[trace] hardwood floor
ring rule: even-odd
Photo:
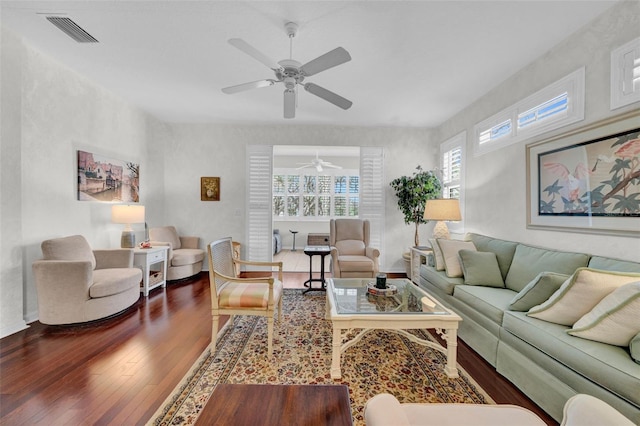
[[[70,425],[145,424],[210,342],[210,301],[208,275],[204,273],[193,279],[170,284],[166,291],[161,289],[152,291],[148,299],[142,298],[124,313],[115,317],[79,326],[48,326],[35,322],[27,329],[0,340],[0,424],[7,425],[66,424]],[[552,426],[558,424],[541,411],[462,342],[459,343],[458,361],[491,396],[496,402],[521,405],[533,410]],[[285,273],[285,288],[300,288],[308,277],[308,273]]]

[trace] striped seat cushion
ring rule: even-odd
[[[240,307],[261,307],[266,308],[268,304],[268,285],[264,283],[230,283],[221,290],[219,297],[219,308]],[[282,294],[283,288],[283,283],[276,279],[273,286],[274,302],[278,300]]]

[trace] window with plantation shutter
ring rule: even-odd
[[[466,132],[462,132],[441,144],[440,149],[440,160],[442,191],[442,197],[459,199],[461,214],[463,220],[459,222],[449,222],[448,226],[451,232],[460,233],[464,232],[464,157],[466,141]]]
[[[474,130],[474,154],[478,156],[509,145],[576,122],[584,119],[584,102],[585,68],[583,67],[522,100],[475,125]]]
[[[272,221],[271,213],[272,209],[272,146],[253,145],[247,147],[246,179],[247,185],[246,237],[245,259],[252,261],[271,261],[273,252]],[[286,193],[288,182],[282,182],[282,192]]]
[[[361,147],[360,152],[360,174],[359,185],[360,189],[359,200],[359,218],[370,220],[370,246],[380,249],[382,254],[379,259],[379,267],[381,271],[384,270],[384,233],[385,211],[385,190],[388,184],[385,178],[384,171],[384,151],[382,147]]]
[[[637,38],[611,52],[611,110],[615,109],[640,101],[640,38]]]

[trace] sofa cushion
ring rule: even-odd
[[[580,253],[563,252],[533,247],[521,244],[518,244],[509,271],[505,280],[506,287],[519,292],[541,272],[547,271],[570,275],[578,268],[587,266],[589,259],[588,255]]]
[[[472,242],[466,241],[442,239],[437,239],[436,241],[442,251],[442,253],[445,265],[446,275],[449,277],[462,277],[463,275],[462,269],[458,255],[458,251],[464,249],[471,250],[475,250],[475,247]]]
[[[142,271],[137,268],[114,268],[110,269],[95,270],[93,273],[93,283],[89,290],[89,297],[94,298],[107,297],[124,292],[134,287],[139,287],[142,276]]]
[[[568,327],[532,318],[521,312],[508,311],[504,313],[503,329],[581,375],[624,399],[640,407],[640,392],[638,392],[638,384],[640,380],[640,368],[630,358],[629,353],[625,348],[578,338],[567,334]]]
[[[269,300],[268,284],[262,283],[235,283],[232,285],[227,285],[222,288],[219,295],[219,306],[222,308],[248,307],[267,308]],[[274,301],[279,300],[283,291],[283,286],[282,282],[276,279],[273,284],[273,297]]]
[[[632,358],[633,358],[635,362],[640,364],[640,333],[638,333],[631,341],[629,345],[630,354]]]
[[[177,250],[173,250],[173,256],[171,260],[171,266],[179,266],[195,264],[204,260],[204,251],[200,249],[181,249]]]
[[[445,266],[444,259],[442,253],[442,251],[436,240],[437,239],[429,239],[430,244],[433,252],[434,258],[434,264],[435,268],[437,271],[441,271],[445,270]]]
[[[513,259],[514,254],[518,243],[489,237],[478,234],[470,233],[467,236],[474,244],[478,251],[489,251],[495,253],[502,274],[503,280],[506,278]]]
[[[431,284],[445,293],[449,295],[453,294],[455,286],[464,283],[463,278],[458,277],[454,278],[450,277],[447,277],[445,271],[437,271],[434,267],[430,266],[422,265],[420,269],[420,276]]]
[[[339,256],[338,261],[340,266],[340,270],[344,272],[350,272],[365,271],[369,272],[374,270],[374,264],[373,260],[365,256],[349,255],[347,256]]]
[[[93,270],[96,266],[96,260],[94,254],[85,238],[80,235],[71,236],[53,239],[43,241],[41,245],[44,260],[57,260],[80,261],[90,261]]]
[[[534,306],[541,304],[547,300],[570,277],[564,274],[559,274],[551,272],[542,272],[522,289],[514,298],[511,302],[509,309],[516,311],[527,311]]]
[[[511,290],[502,288],[498,288],[463,285],[457,285],[454,290],[454,297],[459,300],[463,301],[477,311],[486,316],[498,324],[502,323],[503,314],[508,308],[510,302],[516,293]]]
[[[165,226],[163,227],[152,228],[150,231],[150,237],[153,241],[162,242],[166,242],[170,243],[173,250],[180,249],[181,247],[181,241],[178,235],[176,228],[173,226]]]
[[[468,285],[479,285],[483,286],[504,288],[504,283],[497,260],[495,253],[491,252],[480,252],[473,250],[463,250],[458,251],[460,263],[463,271],[464,283]]]
[[[640,274],[611,272],[584,268],[579,268],[547,301],[530,309],[527,315],[532,317],[559,324],[571,326],[583,316],[590,311],[606,296],[620,286],[640,279]]]
[[[640,263],[616,259],[597,256],[592,256],[589,262],[588,267],[594,269],[622,272],[627,272],[640,273]]]
[[[640,280],[622,286],[616,289],[599,302],[591,311],[578,320],[568,332],[571,335],[604,343],[620,346],[628,346],[631,340],[640,330]]]

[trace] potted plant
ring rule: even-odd
[[[419,246],[419,225],[428,221],[423,218],[425,206],[427,200],[441,197],[441,182],[434,171],[424,171],[421,166],[417,166],[412,176],[402,176],[397,178],[390,182],[390,186],[395,190],[395,193],[398,198],[398,208],[404,215],[404,220],[407,225],[415,224],[415,233],[414,240],[415,246]]]

